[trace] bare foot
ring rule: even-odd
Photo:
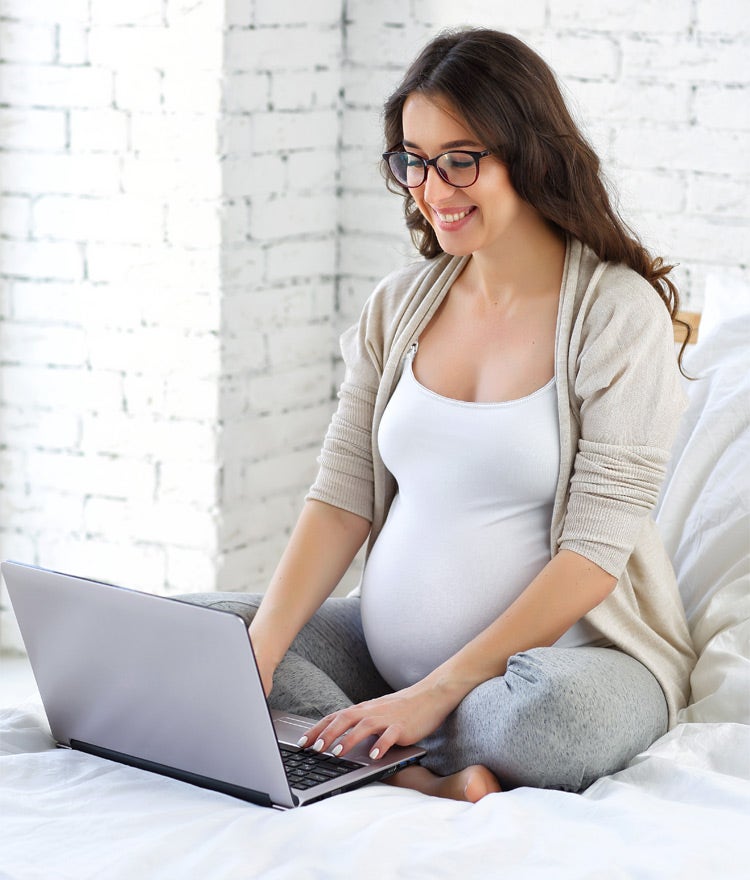
[[[412,789],[428,795],[475,803],[488,794],[501,791],[498,780],[490,770],[482,765],[473,765],[449,776],[441,777],[420,766],[409,767],[395,774],[386,781],[391,784]]]

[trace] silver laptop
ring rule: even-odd
[[[296,743],[314,720],[269,710],[245,622],[233,613],[13,562],[4,562],[1,567],[53,736],[60,747],[72,748],[162,774],[266,806],[284,809],[305,805],[386,776],[417,761],[425,751],[416,747],[390,749],[383,759],[372,761],[368,756],[374,737],[341,758],[298,749]]]

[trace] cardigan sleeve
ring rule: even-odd
[[[579,338],[570,406],[578,418],[580,434],[569,489],[567,509],[559,547],[577,551],[619,579],[633,550],[644,522],[657,502],[685,397],[681,388],[669,314],[651,286],[636,274],[620,267],[607,268],[595,292],[578,314]]]
[[[377,288],[368,301],[358,322],[341,335],[340,344],[345,366],[345,376],[338,393],[338,405],[330,423],[318,460],[319,472],[305,499],[319,500],[373,521],[374,485],[372,438],[373,413],[382,369],[383,345],[372,338],[373,330],[378,324],[373,318],[373,311],[378,311]]]

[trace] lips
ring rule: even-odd
[[[463,225],[464,221],[477,210],[475,206],[467,206],[439,210],[433,207],[432,210],[434,215],[437,220],[440,227],[445,230],[451,230],[456,229]]]

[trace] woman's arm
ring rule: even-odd
[[[434,731],[470,691],[485,681],[504,674],[508,659],[514,654],[531,648],[551,645],[586,613],[606,598],[616,585],[616,579],[587,559],[572,551],[562,550],[554,557],[516,600],[486,629],[426,677],[412,686],[381,698],[354,706],[323,719],[309,731],[306,742],[320,750],[328,748],[347,731],[336,754],[344,754],[360,741],[373,734],[379,737],[373,748],[380,758],[394,744],[409,745],[417,742]]]
[[[319,501],[307,500],[250,628],[251,639],[266,693],[271,692],[273,673],[297,634],[336,587],[370,532],[370,522],[362,517]]]

